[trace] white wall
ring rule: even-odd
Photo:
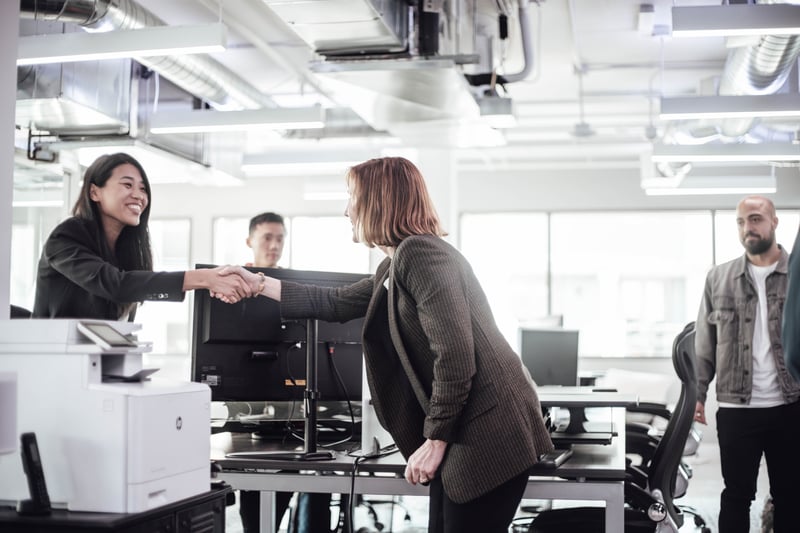
[[[16,85],[16,76],[7,76],[0,83],[0,143],[0,147],[4,147],[0,153],[0,249],[6,253],[0,253],[0,315],[0,319],[9,318],[10,290],[10,260],[12,217],[14,136]],[[19,7],[19,2],[11,1],[0,4],[0,72],[11,72],[16,69]]]

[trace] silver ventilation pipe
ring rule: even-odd
[[[758,95],[775,93],[785,82],[800,53],[800,36],[772,35],[763,35],[756,44],[734,48],[729,52],[718,90],[720,95]],[[722,122],[721,130],[724,135],[731,137],[742,136],[752,128],[754,120],[750,119],[729,119]],[[797,3],[778,0],[760,0],[760,4]]]
[[[173,57],[163,56],[136,58],[138,62],[163,76],[190,93],[216,106],[235,104],[240,108],[251,109],[276,106],[274,102],[242,78],[207,55],[185,55]],[[46,21],[78,24],[87,31],[129,30],[164,25],[163,21],[150,12],[131,0],[21,0],[20,8],[21,16]]]
[[[530,25],[528,14],[529,0],[518,0],[519,5],[518,12],[523,53],[524,64],[522,70],[516,73],[502,75],[505,81],[511,83],[525,80],[530,73],[534,65],[534,55]]]

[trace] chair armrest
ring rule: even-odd
[[[638,413],[651,414],[669,420],[673,414],[664,404],[651,402],[639,402],[639,404],[634,406],[627,406],[625,411],[633,413]]]

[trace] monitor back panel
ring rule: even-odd
[[[530,373],[537,385],[553,385],[574,386],[578,384],[578,331],[561,329],[520,329],[520,355],[523,363]]]

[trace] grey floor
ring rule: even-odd
[[[697,455],[686,459],[694,471],[686,496],[680,499],[679,503],[691,506],[698,510],[713,533],[717,533],[717,517],[719,509],[719,497],[722,487],[719,463],[719,450],[715,441],[703,441]],[[380,523],[384,525],[383,532],[408,533],[421,533],[427,531],[427,499],[420,497],[407,497],[399,499],[403,506],[384,503],[373,505]],[[751,533],[761,533],[760,517],[764,502],[768,494],[768,481],[766,475],[766,466],[762,464],[756,499],[751,507]],[[378,531],[373,519],[369,516],[365,507],[357,507],[355,519],[355,530],[366,528],[362,533]],[[238,513],[238,505],[226,509],[226,532],[231,533],[241,533],[242,529]],[[685,533],[699,531],[688,517],[681,532]],[[525,500],[522,507],[541,505],[543,502]],[[526,521],[526,512],[520,511],[518,515],[519,523]],[[555,507],[573,505],[575,502],[554,502]],[[389,497],[381,496],[373,499],[386,501]],[[408,520],[406,520],[405,508],[408,512]]]

